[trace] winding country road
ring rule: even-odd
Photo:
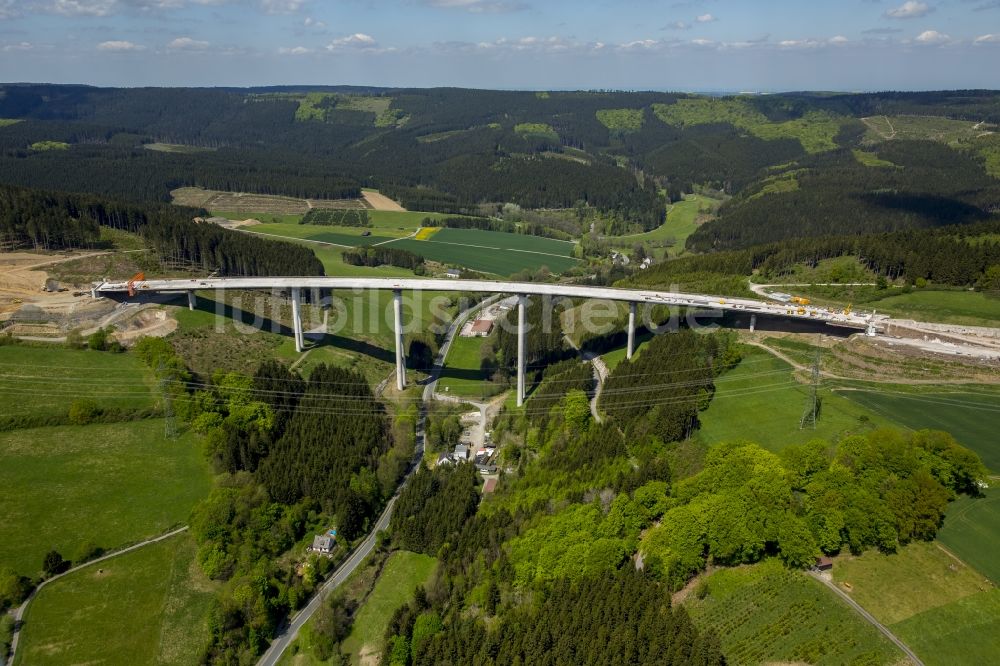
[[[424,444],[424,429],[427,403],[434,399],[434,390],[453,338],[471,315],[495,299],[486,299],[465,310],[456,316],[449,326],[442,345],[434,361],[429,377],[423,382],[422,407],[416,426],[416,449],[414,458],[402,482],[365,538],[314,594],[307,605],[297,612],[272,641],[268,649],[257,662],[257,666],[276,666],[284,652],[295,639],[302,628],[322,605],[328,594],[346,580],[375,548],[378,532],[388,529],[395,501],[415,470],[419,468],[423,458]]]
[[[31,602],[46,585],[80,570],[158,542],[162,541],[182,533],[188,530],[188,526],[184,526],[159,536],[107,554],[71,568],[64,572],[42,581],[31,593],[14,614],[14,627],[8,663],[13,664],[23,623],[23,619]]]

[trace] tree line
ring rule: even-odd
[[[363,266],[374,267],[384,265],[390,265],[415,271],[422,271],[425,260],[421,255],[405,250],[382,246],[361,246],[345,250],[342,254],[342,258],[345,263],[356,266]]]
[[[271,241],[225,229],[216,225],[195,223],[192,219],[200,211],[161,204],[133,204],[92,196],[50,192],[0,185],[0,238],[12,247],[29,245],[37,249],[51,250],[96,247],[100,244],[100,227],[106,227],[138,234],[154,250],[161,260],[229,275],[323,275],[323,266],[310,249],[292,243]]]

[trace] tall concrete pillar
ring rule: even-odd
[[[633,355],[635,347],[635,324],[637,304],[634,302],[630,302],[629,307],[629,312],[627,336],[627,359],[631,359]]]
[[[295,347],[297,352],[303,352],[304,340],[302,329],[301,302],[301,293],[300,288],[292,288],[291,292],[292,300],[293,322],[293,329],[295,340]]]
[[[194,290],[188,290],[187,295],[189,310],[194,311],[196,304],[196,296]]]
[[[522,406],[525,398],[525,380],[526,358],[526,305],[527,297],[523,294],[518,296],[518,344],[517,367],[517,406]]]
[[[402,294],[401,290],[393,290],[393,302],[394,318],[396,362],[397,388],[401,391],[405,388],[406,384],[404,354],[403,326],[402,321]]]
[[[756,315],[752,313],[750,321],[750,332],[754,332],[755,331],[756,321]]]

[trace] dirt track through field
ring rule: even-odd
[[[379,211],[389,211],[400,212],[407,211],[400,204],[386,196],[376,191],[365,190],[362,194],[363,197],[374,210]]]

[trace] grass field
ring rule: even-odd
[[[960,497],[949,505],[944,524],[938,534],[938,540],[959,557],[995,583],[1000,585],[1000,559],[997,555],[1000,551],[1000,490],[995,479],[990,482],[993,487],[985,491],[985,496],[980,498]]]
[[[91,399],[101,407],[127,410],[149,408],[158,402],[155,382],[150,372],[137,357],[129,353],[118,354],[70,349],[51,346],[35,347],[24,345],[0,346],[0,399],[3,403],[2,416],[7,417],[45,418],[66,416],[70,403],[79,398]]]
[[[927,666],[979,666],[985,664],[995,664],[1000,653],[1000,589],[993,588],[916,615],[889,628],[920,656]]]
[[[245,228],[244,231],[250,233],[304,240],[348,246],[352,247],[357,246],[370,245],[402,236],[406,232],[397,232],[367,229],[356,227],[341,227],[281,223],[277,224],[261,224]],[[370,236],[362,236],[363,231],[370,231]]]
[[[675,104],[653,104],[653,110],[658,118],[667,124],[682,126],[715,123],[727,123],[746,130],[764,140],[790,138],[798,140],[807,152],[814,153],[837,148],[834,139],[842,126],[834,117],[820,112],[810,112],[801,118],[779,122],[772,121],[753,107],[749,100],[738,98],[722,98],[698,97],[678,100]]]
[[[796,294],[812,297],[822,304],[833,304],[844,305],[854,303],[855,309],[876,310],[881,314],[887,314],[897,318],[908,318],[925,321],[978,326],[995,326],[1000,319],[1000,298],[992,297],[983,292],[963,291],[958,290],[914,289],[907,294],[897,288],[884,292],[884,297],[877,292],[876,287],[824,286],[795,287]]]
[[[686,238],[698,228],[699,218],[712,212],[718,204],[716,200],[697,194],[689,194],[684,199],[671,205],[667,212],[666,221],[658,228],[645,233],[616,237],[609,239],[616,245],[630,246],[636,243],[673,239],[675,243],[669,250],[670,256],[675,256],[683,252]]]
[[[408,238],[388,243],[387,247],[408,250],[438,262],[463,266],[474,270],[505,276],[525,269],[536,270],[546,265],[553,273],[561,273],[576,265],[578,261],[571,256],[575,247],[573,243],[534,236],[468,229],[444,228],[432,236],[430,240],[420,241]]]
[[[865,141],[876,142],[889,139],[910,140],[931,140],[953,145],[976,140],[983,132],[996,129],[991,126],[987,127],[971,121],[957,120],[933,116],[899,115],[901,116],[875,116],[861,119],[866,126]]]
[[[390,556],[385,565],[373,590],[355,616],[351,634],[344,640],[341,647],[343,652],[350,654],[352,663],[356,664],[361,663],[361,653],[381,649],[384,634],[393,612],[409,600],[415,587],[428,582],[436,566],[436,560],[430,556],[404,551],[397,551]]]
[[[853,256],[847,256],[820,260],[816,265],[798,264],[792,267],[789,272],[778,277],[774,276],[756,275],[751,278],[751,282],[764,284],[773,283],[798,284],[831,283],[839,282],[844,283],[874,283],[878,280],[876,275]],[[774,291],[789,291],[796,294],[799,287],[777,287]]]
[[[107,664],[111,663],[185,665],[196,663],[210,637],[206,617],[213,598],[214,585],[202,575],[195,561],[196,546],[189,536],[182,534],[71,574],[45,587],[31,605],[27,614],[15,663],[21,666],[75,664]]]
[[[557,132],[553,129],[551,125],[544,123],[520,123],[514,126],[514,132],[528,139],[541,139],[553,142],[559,142],[560,138]]]
[[[480,370],[481,352],[482,345],[489,344],[488,338],[473,337],[469,338],[456,336],[451,344],[447,358],[439,380],[437,391],[468,398],[479,399],[493,395],[497,392],[492,383],[488,383],[489,377]]]
[[[702,601],[689,596],[686,604],[696,625],[704,629],[712,629],[719,636],[728,664],[794,663],[823,664],[895,664],[903,657],[892,644],[830,591],[801,572],[787,570],[775,559],[757,565],[718,570],[707,578],[708,595]]]
[[[709,444],[746,438],[772,451],[779,451],[789,444],[806,442],[815,438],[836,441],[849,434],[863,432],[876,425],[893,425],[889,420],[823,387],[818,391],[821,402],[820,417],[816,428],[799,429],[799,424],[809,398],[808,386],[795,382],[792,368],[784,362],[761,350],[746,347],[741,365],[717,378],[715,395],[708,409],[700,414],[701,428],[696,436]]]
[[[641,109],[604,109],[596,111],[596,116],[599,122],[612,131],[622,133],[630,133],[639,131],[642,127],[644,120],[644,111]]]
[[[832,570],[834,581],[845,591],[883,624],[890,625],[912,616],[988,589],[992,586],[980,573],[958,562],[932,542],[914,542],[902,548],[896,553],[887,555],[874,550],[867,552],[860,556],[839,556]]]
[[[164,438],[164,420],[157,419],[117,424],[27,429],[0,434],[0,533],[0,566],[10,566],[24,575],[37,575],[44,554],[55,547],[66,559],[76,559],[85,544],[110,549],[151,537],[186,521],[192,506],[208,492],[211,476],[195,437],[187,434],[172,442]]]
[[[880,391],[846,390],[839,394],[867,409],[883,415],[904,426],[913,429],[935,429],[950,432],[958,441],[976,452],[987,466],[995,472],[1000,472],[1000,443],[997,439],[997,434],[1000,430],[1000,404],[996,394],[956,391],[927,393],[919,392],[908,393],[885,390]]]

